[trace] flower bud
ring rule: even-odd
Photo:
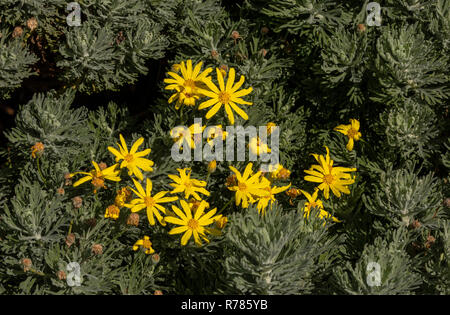
[[[217,168],[217,164],[216,160],[213,160],[209,162],[208,165],[208,171],[209,173],[213,173],[216,169]]]

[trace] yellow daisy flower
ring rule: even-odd
[[[181,239],[181,245],[185,246],[193,234],[195,243],[199,245],[202,245],[201,239],[209,242],[205,235],[205,227],[213,223],[215,221],[211,218],[216,212],[216,207],[205,214],[204,211],[206,206],[206,202],[202,201],[196,210],[194,216],[187,202],[183,200],[179,200],[184,211],[182,211],[176,206],[172,205],[172,209],[178,217],[170,216],[165,217],[165,221],[174,224],[181,225],[169,231],[170,235],[184,233]]]
[[[271,152],[271,150],[268,146],[267,144],[262,142],[259,137],[253,137],[252,139],[251,137],[249,144],[248,143],[249,148],[252,152],[252,153],[257,155],[258,156],[261,154],[266,154]]]
[[[201,89],[200,93],[204,95],[211,98],[211,99],[200,104],[198,109],[202,109],[214,106],[206,113],[206,118],[209,119],[214,116],[223,105],[224,105],[227,116],[231,124],[234,124],[234,117],[233,110],[244,119],[248,121],[248,116],[237,104],[253,105],[251,102],[244,101],[241,97],[247,95],[253,91],[252,87],[238,91],[246,79],[242,74],[239,81],[235,84],[235,72],[234,67],[230,69],[226,85],[225,85],[223,76],[219,69],[216,67],[217,78],[219,85],[219,89],[210,79],[204,81],[210,90],[210,91]]]
[[[339,132],[347,136],[348,138],[348,142],[346,146],[347,150],[352,151],[354,146],[354,141],[356,141],[360,140],[361,134],[359,131],[360,125],[359,121],[355,119],[350,119],[350,125],[340,125],[334,128],[334,130]]]
[[[261,171],[258,171],[256,174],[252,175],[252,163],[249,163],[246,167],[242,175],[237,169],[232,166],[228,167],[236,174],[236,185],[232,186],[228,186],[228,189],[237,193],[235,194],[236,200],[236,206],[242,203],[242,208],[248,208],[249,203],[253,203],[257,200],[254,199],[269,195],[269,193],[266,189],[268,184],[266,181],[260,181]]]
[[[305,207],[303,208],[305,217],[309,217],[310,212],[312,208],[318,209],[320,211],[319,212],[318,216],[322,219],[326,218],[330,218],[335,222],[342,222],[336,218],[326,211],[325,212],[324,207],[322,201],[317,199],[318,195],[318,189],[316,189],[313,194],[312,197],[308,192],[301,190],[300,190],[304,195],[307,199],[309,201],[305,203]]]
[[[118,144],[119,151],[112,147],[108,147],[108,149],[116,158],[116,162],[123,160],[121,164],[120,163],[120,168],[128,167],[128,174],[131,176],[133,173],[138,179],[143,180],[143,176],[140,170],[141,169],[144,171],[153,171],[152,167],[154,162],[150,160],[142,157],[147,155],[151,152],[150,148],[140,152],[137,152],[138,148],[143,143],[144,139],[143,137],[139,138],[131,147],[130,151],[128,151],[127,145],[122,135],[120,133],[119,137],[122,145]]]
[[[356,168],[335,167],[333,165],[334,161],[330,159],[329,151],[328,147],[325,146],[327,153],[326,158],[322,155],[312,154],[316,160],[321,165],[312,165],[309,170],[304,170],[308,175],[304,177],[304,180],[321,184],[317,188],[323,190],[325,198],[329,199],[329,190],[331,189],[334,195],[339,198],[341,196],[341,192],[346,194],[350,194],[350,191],[347,186],[354,183],[355,179],[351,177],[351,175],[345,172],[352,172],[356,171]]]
[[[199,127],[201,126],[196,123],[192,125],[187,129],[187,128],[181,126],[173,128],[170,132],[171,137],[172,137],[177,145],[183,149],[183,143],[186,143],[189,148],[194,148],[195,150],[196,144],[200,143],[202,139],[203,135],[203,130],[207,127],[205,126]]]
[[[134,244],[133,249],[134,251],[138,250],[139,246],[142,246],[145,250],[146,248],[145,254],[152,254],[156,251],[152,248],[152,244],[149,237],[148,236],[144,236],[144,238],[139,240]]]
[[[169,191],[162,191],[153,196],[151,195],[152,189],[152,183],[150,179],[146,178],[146,189],[144,190],[141,184],[133,178],[133,181],[137,190],[137,191],[131,188],[134,193],[139,197],[133,200],[128,204],[125,204],[125,207],[130,208],[132,212],[138,212],[146,207],[148,220],[150,225],[155,225],[155,221],[154,217],[155,215],[160,224],[164,226],[166,225],[159,211],[165,214],[167,210],[160,204],[174,201],[178,199],[177,197],[164,197]]]
[[[168,102],[169,104],[176,100],[177,100],[175,109],[179,109],[182,104],[189,106],[195,106],[195,102],[200,97],[199,88],[203,87],[202,83],[207,77],[212,70],[212,68],[208,68],[200,73],[203,62],[199,62],[193,69],[192,60],[187,60],[186,65],[183,60],[180,64],[177,64],[175,68],[181,70],[181,76],[174,72],[168,72],[168,75],[172,77],[164,79],[164,82],[170,84],[164,88],[170,90],[175,90],[176,92],[169,98]]]
[[[221,138],[221,140],[225,140],[227,136],[227,132],[222,129],[222,125],[216,125],[218,126],[214,126],[208,127],[207,132],[207,142],[211,147],[213,144],[213,140],[217,138]]]
[[[74,183],[72,187],[76,187],[81,184],[90,180],[92,185],[94,186],[94,194],[101,188],[106,188],[105,181],[106,180],[114,181],[118,182],[122,179],[118,176],[120,172],[119,170],[115,170],[118,165],[119,164],[115,164],[109,167],[102,170],[96,162],[92,161],[94,169],[89,172],[79,172],[71,173],[69,177],[73,177],[75,175],[80,174],[87,175]]]
[[[273,204],[276,200],[275,195],[288,189],[291,185],[291,184],[284,186],[278,187],[276,186],[270,187],[270,181],[264,177],[263,177],[261,182],[265,182],[267,186],[267,187],[264,189],[270,193],[266,196],[263,196],[259,198],[258,202],[257,207],[259,214],[265,215],[266,208],[269,206],[269,201],[270,203],[270,209],[272,209]]]
[[[188,199],[191,195],[197,200],[203,199],[197,194],[200,193],[208,196],[211,194],[203,187],[206,187],[206,181],[197,180],[197,179],[190,178],[191,174],[191,168],[185,168],[183,169],[177,169],[180,175],[180,176],[170,174],[167,176],[175,182],[168,184],[175,188],[170,192],[172,194],[184,192],[185,194],[185,199]],[[188,171],[188,173],[185,172]]]

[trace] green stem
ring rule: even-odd
[[[72,230],[73,222],[73,221],[72,219],[69,227],[68,235],[70,235]]]
[[[41,170],[39,160],[40,162],[40,157],[38,156],[36,160],[37,164],[38,171],[42,180],[43,180],[44,184],[46,184],[46,182]]]
[[[225,210],[232,202],[235,198],[235,196],[233,196],[225,205],[218,213],[219,214],[223,212],[223,210]]]

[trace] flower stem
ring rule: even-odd
[[[42,180],[44,183],[45,185],[46,183],[46,181],[43,175],[41,170],[39,160],[40,162],[40,157],[38,156],[36,160],[38,171]]]
[[[235,196],[233,196],[225,205],[218,213],[219,214],[223,212],[223,210],[225,210],[232,202],[235,198]]]

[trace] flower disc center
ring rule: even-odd
[[[155,204],[155,202],[153,198],[151,197],[146,197],[145,196],[144,201],[147,207],[153,207]]]
[[[218,98],[220,102],[225,104],[229,103],[231,97],[229,93],[225,92],[221,92],[218,94]]]
[[[126,159],[124,160],[128,162],[128,163],[132,162],[134,158],[133,155],[129,154],[127,154],[124,159]]]
[[[198,229],[199,225],[198,221],[192,218],[192,220],[191,218],[188,222],[188,224],[187,224],[190,229],[194,230]]]
[[[334,179],[333,175],[329,174],[325,175],[323,179],[324,179],[324,182],[330,185],[334,180]]]

